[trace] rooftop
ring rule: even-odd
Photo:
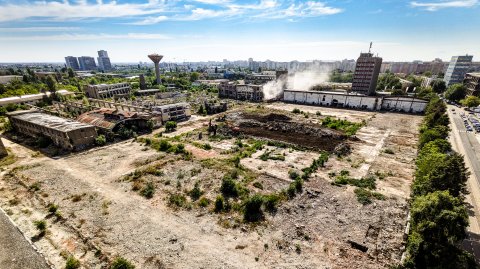
[[[40,112],[36,110],[27,110],[25,111],[19,111],[8,113],[10,117],[46,127],[52,129],[63,132],[68,132],[74,130],[93,127],[94,126],[63,118]]]

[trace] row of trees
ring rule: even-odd
[[[423,124],[420,131],[419,150],[416,162],[415,180],[412,185],[411,216],[411,228],[407,243],[407,258],[404,265],[405,268],[477,268],[472,256],[459,248],[460,244],[466,237],[466,229],[468,225],[468,219],[467,210],[463,201],[467,193],[466,184],[469,175],[462,155],[452,150],[451,144],[447,140],[449,129],[449,121],[446,111],[446,104],[437,97],[433,97],[429,102]]]

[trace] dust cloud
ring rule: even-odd
[[[292,89],[304,91],[308,90],[314,86],[326,82],[328,82],[331,71],[329,68],[323,68],[317,67],[301,71],[297,71],[287,76],[283,76],[276,80],[267,83],[263,87],[264,100],[269,100],[277,98],[282,96],[285,88]]]

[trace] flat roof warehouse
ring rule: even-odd
[[[68,132],[74,130],[85,128],[91,128],[91,125],[85,124],[80,122],[67,119],[36,111],[24,111],[12,112],[7,115],[23,121],[29,122],[47,127],[62,132]]]

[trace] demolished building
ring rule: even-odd
[[[55,116],[41,112],[37,110],[25,110],[8,113],[7,115],[15,131],[24,135],[36,138],[41,137],[50,138],[55,145],[68,150],[81,150],[89,147],[94,144],[97,133],[94,126],[89,124],[83,123],[76,121]]]
[[[167,122],[168,121],[178,121],[187,120],[192,116],[190,104],[186,103],[174,103],[176,104],[171,104],[159,106],[155,106],[151,108],[151,110],[155,117],[160,118],[162,123],[163,124]]]
[[[220,84],[219,89],[219,98],[226,98],[238,100],[247,101],[259,102],[264,100],[263,87],[262,85],[254,85],[241,83],[231,82],[228,82]]]
[[[83,123],[92,125],[98,128],[99,132],[110,136],[121,133],[125,128],[137,132],[143,132],[150,131],[152,127],[149,121],[153,117],[148,113],[130,111],[122,111],[111,108],[102,108],[86,112],[77,117],[78,121]]]

